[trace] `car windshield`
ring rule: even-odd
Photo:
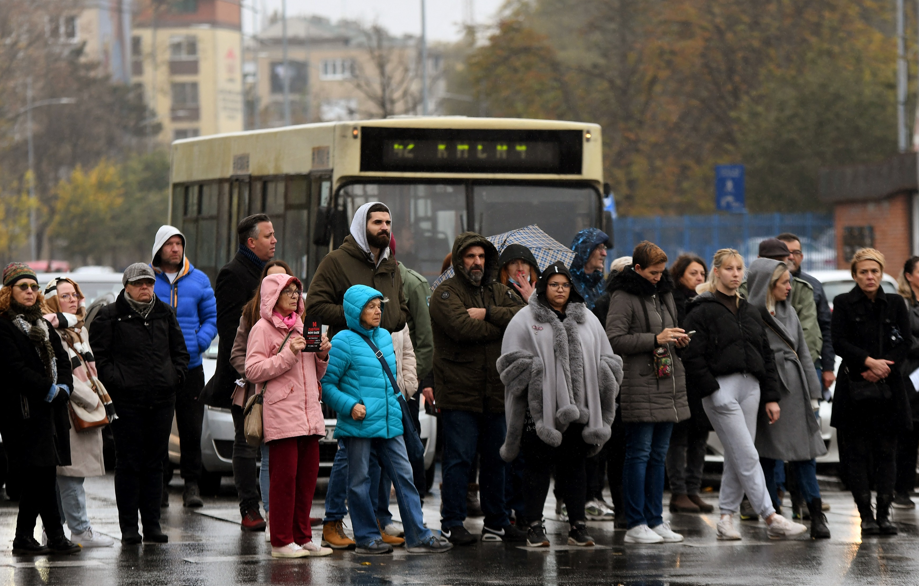
[[[382,183],[358,183],[346,185],[339,193],[339,201],[343,202],[349,219],[364,202],[383,201],[392,212],[397,257],[404,265],[417,271],[432,282],[439,276],[445,256],[451,252],[453,243],[458,234],[471,229],[488,237],[534,223],[566,247],[580,229],[598,225],[599,194],[595,189],[583,186],[572,187],[518,184],[484,185],[472,184],[475,221],[470,223],[467,202],[467,186],[464,182],[448,183],[410,184]]]
[[[849,279],[847,280],[839,280],[829,281],[822,283],[828,301],[831,305],[836,296],[850,291],[855,285],[854,280]],[[896,285],[888,281],[884,280],[881,284],[882,289],[887,293],[897,293]]]

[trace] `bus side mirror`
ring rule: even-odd
[[[320,207],[317,210],[313,226],[313,244],[318,247],[324,247],[328,246],[332,236],[332,227],[330,219],[332,211],[329,207]]]

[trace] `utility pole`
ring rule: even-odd
[[[29,211],[30,233],[29,243],[30,245],[30,260],[37,260],[36,212],[37,204],[35,192],[34,159],[34,152],[32,122],[32,77],[30,76],[27,82],[27,120],[28,152],[29,184],[29,199],[30,207]]]
[[[904,0],[897,0],[896,4],[897,42],[898,49],[897,72],[897,104],[898,126],[898,148],[901,153],[908,149],[908,131],[906,117],[906,107],[908,78],[905,42],[905,27]]]
[[[425,0],[421,0],[421,49],[422,71],[422,113],[425,117],[429,114],[428,103],[428,62],[427,55],[426,32]]]
[[[287,19],[287,0],[282,0],[282,17],[283,71],[283,95],[284,123],[286,127],[292,125],[290,102],[290,80],[288,56],[288,42]]]

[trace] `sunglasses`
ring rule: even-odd
[[[38,293],[41,289],[38,284],[32,284],[23,283],[14,286],[20,290],[20,291],[25,292],[31,289],[33,292]]]

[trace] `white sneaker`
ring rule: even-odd
[[[46,532],[44,528],[43,527],[41,538],[41,545],[43,546],[47,546],[48,542],[48,537]]]
[[[310,551],[304,549],[296,543],[292,543],[279,547],[272,547],[271,556],[274,558],[298,558],[310,556]]]
[[[393,519],[390,523],[383,527],[383,532],[390,536],[395,537],[404,537],[404,529],[402,523]]]
[[[603,512],[603,520],[615,520],[615,513],[612,507],[608,503],[601,499],[598,499],[597,502],[600,508]]]
[[[780,515],[775,514],[773,518],[772,523],[767,526],[767,536],[771,539],[782,539],[795,536],[803,533],[808,530],[806,526],[789,520]]]
[[[114,545],[114,540],[106,535],[95,533],[91,526],[89,529],[82,533],[72,533],[70,540],[86,549],[93,547],[110,547]]]
[[[717,530],[717,538],[720,540],[741,540],[741,535],[734,526],[732,515],[722,515],[716,526]]]
[[[265,539],[266,542],[270,542],[270,523],[266,514],[266,525],[264,533]]]
[[[682,542],[684,538],[681,534],[675,533],[671,528],[669,522],[664,521],[660,524],[650,529],[662,538],[664,543],[673,543]]]
[[[634,527],[628,530],[625,536],[624,542],[631,544],[656,544],[664,542],[664,538],[652,530],[647,525],[643,524]]]
[[[330,548],[326,547],[322,547],[310,541],[299,546],[302,550],[308,552],[309,557],[323,557],[331,555],[334,551]]]

